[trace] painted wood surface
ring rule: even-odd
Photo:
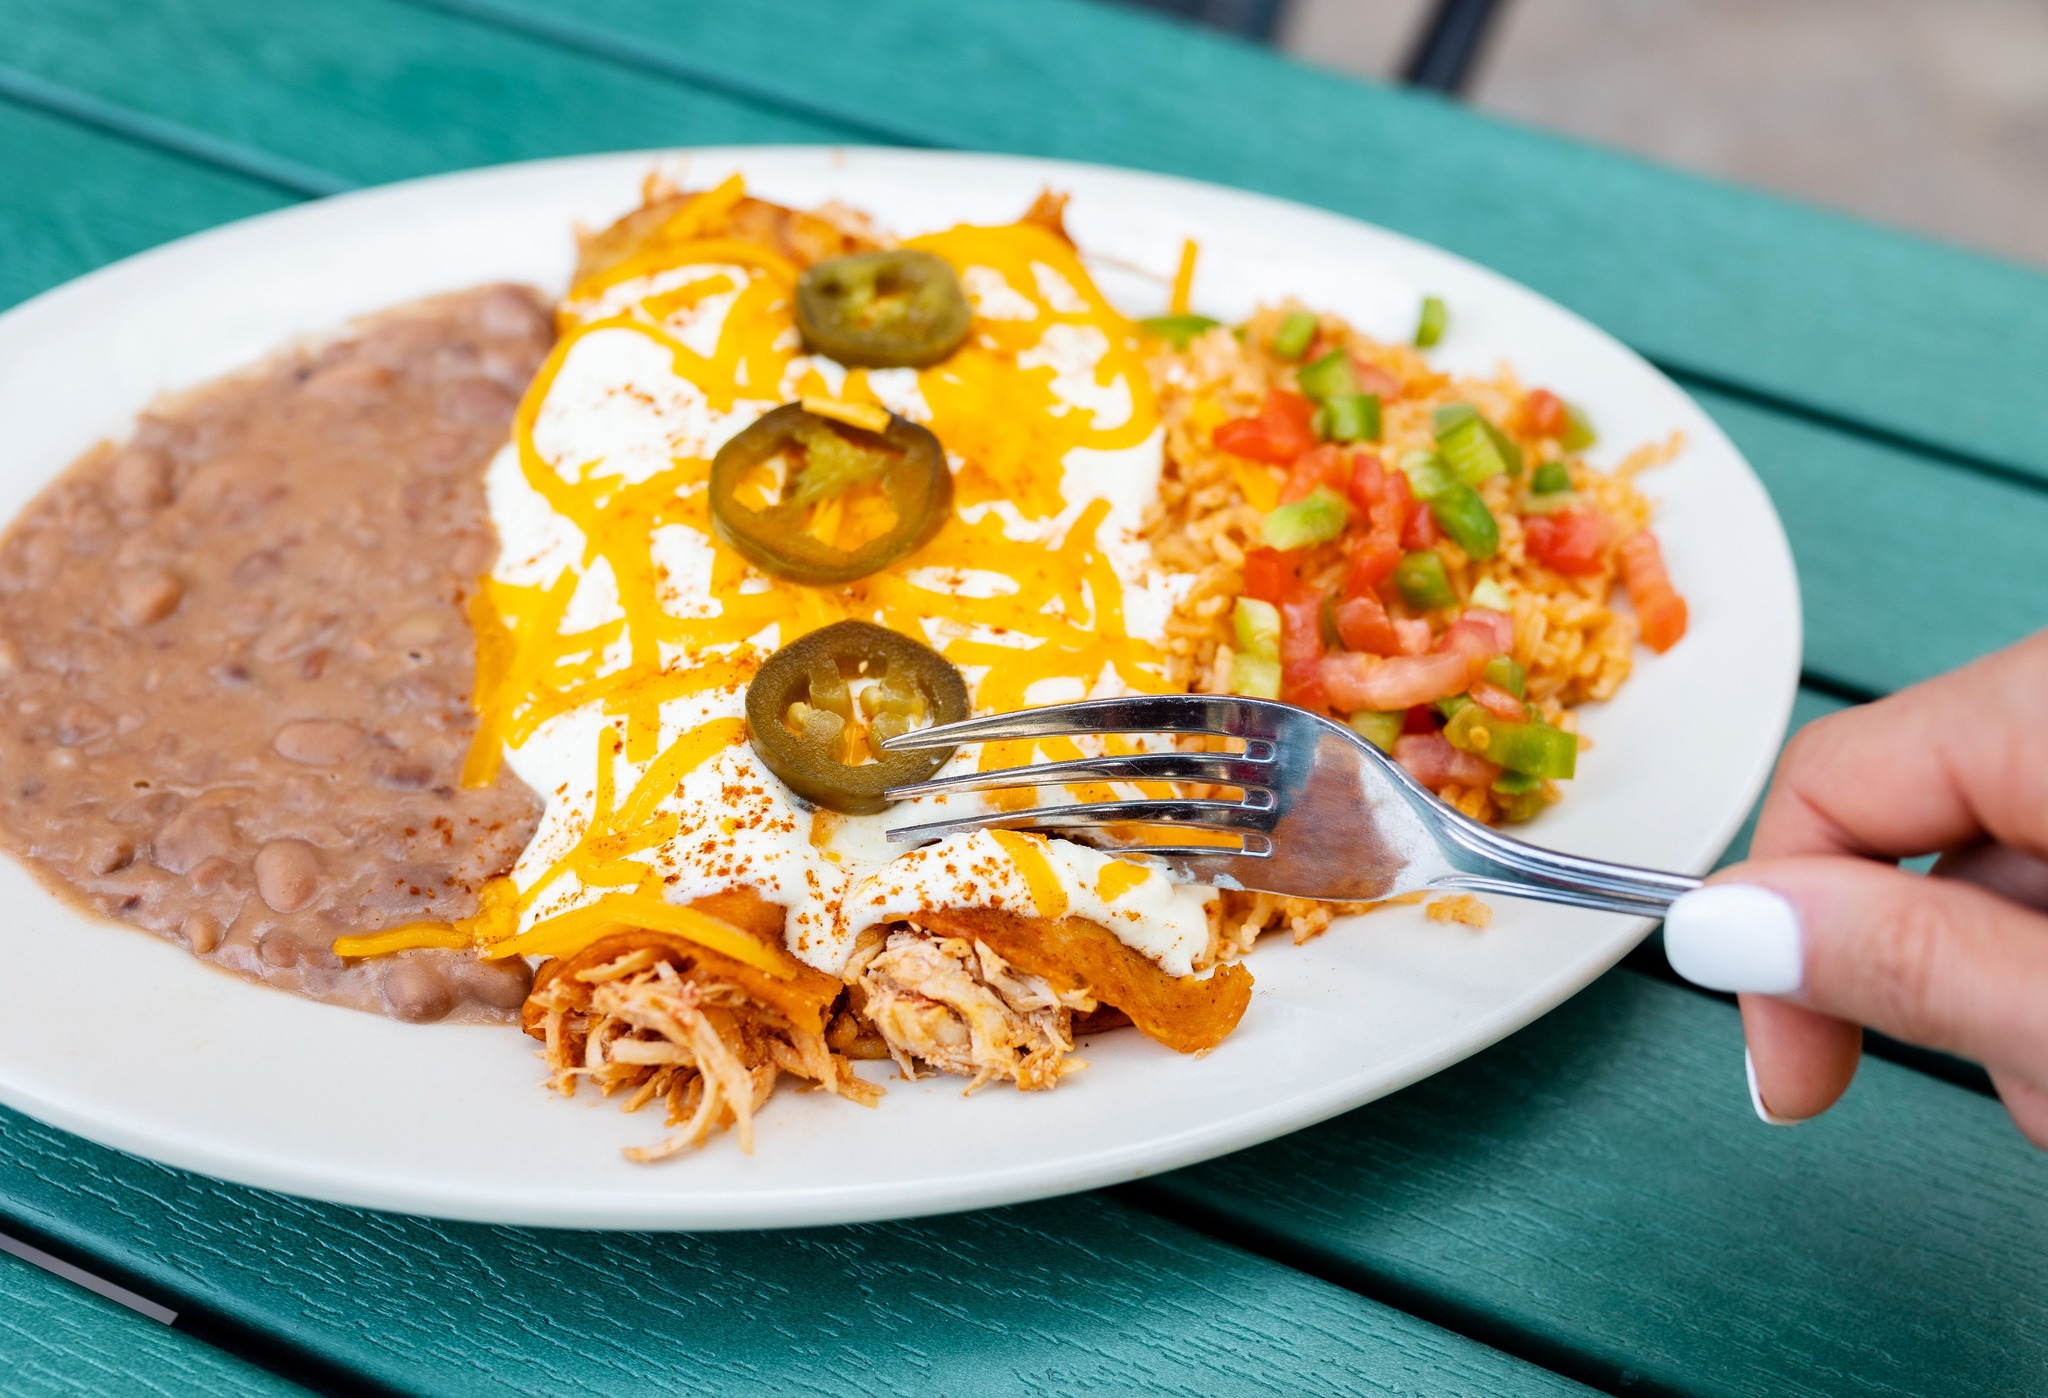
[[[299,1201],[207,1180],[107,1151],[0,1109],[0,1218],[64,1246],[89,1247],[126,1286],[220,1325],[260,1330],[310,1363],[406,1392],[437,1395],[504,1392],[781,1394],[1377,1394],[1564,1395],[1582,1391],[1572,1383],[1382,1305],[1108,1199],[1087,1197],[935,1220],[851,1228],[688,1236],[559,1232],[446,1224]]]
[[[0,1390],[12,1398],[70,1398],[87,1394],[190,1398],[285,1398],[305,1391],[183,1334],[93,1294],[13,1256],[0,1253]]]
[[[1714,1000],[1624,972],[1613,974],[1522,1034],[1389,1100],[1306,1132],[1147,1184],[1134,1193],[1168,1212],[1611,1389],[1718,1394],[2033,1394],[2048,1391],[2048,1159],[2025,1143],[1994,1102],[1885,1062],[1866,1061],[1845,1102],[1818,1121],[1789,1130],[1760,1124],[1746,1100],[1738,1013]]]
[[[101,1258],[136,1285],[348,1372],[422,1392],[574,1380],[578,1352],[600,1355],[598,1384],[839,1389],[1543,1392],[1544,1376],[1398,1312],[1402,1308],[1609,1387],[1784,1392],[1774,1360],[1817,1391],[2040,1387],[2037,1315],[2008,1293],[2043,1281],[2039,1170],[1977,1096],[1882,1063],[1866,1070],[1844,1115],[1781,1137],[1747,1118],[1731,1009],[1621,971],[1551,1020],[1449,1075],[1253,1155],[1268,1165],[1247,1191],[1241,1156],[1125,1197],[1314,1271],[1334,1286],[1100,1198],[892,1228],[674,1241],[465,1229],[298,1204],[129,1161],[13,1117],[0,1125],[0,1218]],[[320,0],[283,9],[230,0],[0,0],[0,306],[150,244],[319,191],[497,160],[655,144],[874,138],[1016,150],[1170,170],[1305,199],[1427,237],[1537,285],[1677,369],[1754,461],[1784,513],[1806,583],[1810,674],[1833,690],[1880,693],[2008,641],[2042,621],[2048,462],[2037,394],[2048,278],[1300,68],[1239,47],[1060,0],[1000,6],[893,0],[846,12],[813,0],[686,6],[652,0]],[[1988,1316],[1952,1356],[1927,1336],[1975,1307]],[[1930,1199],[1953,1236],[1943,1252],[1927,1220]],[[2030,1255],[1989,1236],[2001,1216]],[[1946,1201],[1931,1160],[1964,1182]],[[1841,702],[1809,689],[1802,717]],[[600,1308],[611,1284],[628,1320]]]

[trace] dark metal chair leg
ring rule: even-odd
[[[1491,27],[1502,7],[1500,0],[1438,0],[1403,69],[1403,79],[1411,85],[1454,95],[1462,94],[1472,74]]]

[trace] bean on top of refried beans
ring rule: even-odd
[[[174,939],[219,966],[316,999],[416,1020],[507,1019],[529,987],[526,966],[434,949],[346,964],[329,949],[337,935],[473,913],[482,881],[507,869],[533,833],[540,803],[509,771],[484,790],[464,790],[458,780],[473,727],[474,644],[463,603],[496,554],[482,477],[553,334],[546,300],[528,289],[497,285],[400,307],[356,326],[348,335],[157,403],[124,445],[95,448],[34,500],[0,540],[0,839],[50,886],[95,910]]]

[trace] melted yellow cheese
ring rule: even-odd
[[[759,638],[772,627],[776,645],[846,617],[872,621],[927,640],[921,617],[945,618],[941,652],[970,674],[978,712],[1021,708],[1032,685],[1058,679],[1087,692],[1109,673],[1128,691],[1163,692],[1160,649],[1126,630],[1123,587],[1098,535],[1111,505],[1097,498],[1076,512],[1056,545],[1008,535],[1002,505],[1023,521],[1052,522],[1070,508],[1062,483],[1070,454],[1140,447],[1161,425],[1136,330],[1097,290],[1072,246],[1038,224],[956,228],[909,241],[949,261],[971,285],[1000,282],[1004,314],[977,314],[967,342],[947,360],[917,373],[917,388],[956,471],[955,510],[915,555],[847,586],[816,588],[757,573],[715,536],[708,513],[708,459],[677,456],[645,479],[629,480],[595,460],[550,459],[535,432],[569,360],[598,336],[644,337],[717,414],[800,396],[831,401],[844,421],[883,411],[868,374],[801,364],[792,308],[798,269],[773,250],[709,234],[745,192],[737,176],[687,204],[633,257],[575,285],[559,316],[562,334],[519,405],[512,439],[521,476],[583,539],[582,564],[534,586],[485,577],[470,607],[478,638],[477,736],[463,775],[470,786],[492,781],[504,747],[519,748],[548,720],[597,704],[605,720],[596,757],[595,808],[581,838],[522,890],[495,879],[476,917],[337,941],[341,955],[373,955],[410,946],[477,945],[485,955],[569,955],[623,925],[674,931],[775,975],[780,963],[743,932],[666,902],[647,853],[675,835],[677,818],[658,809],[687,773],[746,735],[740,719],[708,721],[661,748],[661,705],[677,697],[742,686],[765,656]],[[697,534],[711,554],[709,605],[666,606],[656,533],[675,526]],[[577,585],[601,562],[616,585],[618,616],[580,627],[568,621]],[[1002,837],[1051,917],[1066,903],[1034,837]],[[986,746],[983,767],[1082,755],[1071,739]],[[675,321],[718,297],[730,297],[712,348],[693,348]],[[542,916],[543,900],[570,877],[596,899]],[[647,765],[635,788],[619,799],[612,773],[617,760]],[[855,527],[851,514],[819,512],[811,527],[824,535]],[[1091,383],[1058,382],[1080,358],[1092,360]],[[950,577],[991,575],[999,586],[962,591]],[[1194,265],[1190,243],[1176,288],[1183,297]],[[1084,800],[1112,794],[1100,785],[1082,790]]]

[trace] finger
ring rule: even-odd
[[[2010,900],[2038,910],[2048,911],[2048,861],[1991,841],[1978,841],[1941,855],[1931,872],[1936,876],[1969,882]]]
[[[1799,732],[1785,750],[1760,815],[1750,854],[1758,858],[1850,853],[1896,859],[1948,849],[1984,834],[2033,855],[2048,857],[2048,727],[2039,718],[2048,691],[2048,630],[2016,645],[1885,699],[1820,719]]]
[[[1923,877],[1861,859],[1807,858],[1749,862],[1722,872],[1711,885],[1674,902],[1665,925],[1666,956],[1681,974],[1710,988],[1789,997],[1806,1008],[1878,1029],[1895,1037],[1965,1056],[2040,1082],[2048,1078],[2048,917],[1966,883]]]
[[[1815,1117],[1832,1106],[1850,1086],[1860,1059],[1862,1040],[1861,1026],[1766,996],[1742,995],[1740,1005],[1759,1115],[1774,1124],[1789,1124]]]
[[[2003,1103],[2021,1132],[2037,1147],[2048,1149],[2048,1094],[2025,1079],[2008,1073],[1993,1070],[1991,1077]]]

